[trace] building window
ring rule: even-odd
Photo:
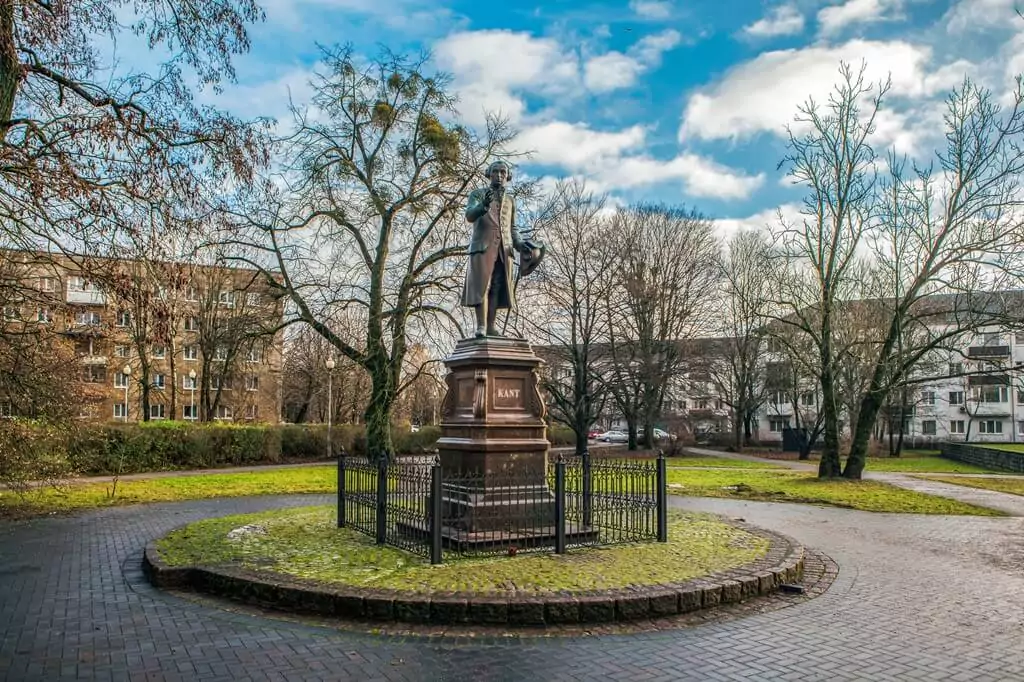
[[[922,434],[925,435],[936,435],[937,431],[937,425],[936,421],[932,420],[925,420],[921,422]]]
[[[193,332],[198,330],[198,317],[192,316],[185,318],[184,323],[184,330]]]
[[[223,390],[232,390],[233,383],[230,376],[213,376],[211,384],[212,388]]]
[[[129,381],[129,376],[121,372],[116,372],[114,379],[114,383],[115,387],[120,388],[124,388],[128,387]]]
[[[257,363],[262,361],[262,349],[254,346],[248,350],[247,357],[247,362],[252,362]]]
[[[20,316],[20,310],[18,306],[13,306],[9,305],[3,307],[3,315],[6,320],[17,320]]]
[[[1018,345],[1024,345],[1024,332],[1016,332],[1015,335],[1015,343]]]
[[[1001,434],[1003,431],[1003,422],[999,420],[983,420],[979,422],[979,433],[986,434]]]
[[[246,375],[246,390],[251,391],[257,391],[259,388],[259,377],[256,375]]]
[[[84,311],[78,313],[76,316],[76,323],[80,325],[94,326],[99,325],[101,321],[100,314],[97,312]]]
[[[921,405],[935,405],[935,391],[924,391],[921,395]]]
[[[769,402],[776,405],[780,405],[788,403],[787,397],[784,391],[773,391],[769,397]]]
[[[228,356],[228,350],[226,346],[216,346],[214,354],[214,360],[223,361],[227,360]]]
[[[184,405],[182,409],[183,419],[188,420],[196,420],[198,412],[198,406],[192,405]]]
[[[978,402],[983,403],[1005,403],[1009,401],[1009,393],[1007,387],[1003,386],[982,386],[975,389],[972,393],[972,398]]]
[[[986,333],[982,335],[982,339],[983,345],[989,346],[996,345],[1000,345],[1001,341],[1001,334],[997,332],[995,333]]]
[[[37,322],[42,323],[52,323],[52,315],[50,309],[45,307],[37,309]]]
[[[116,323],[118,327],[126,327],[130,326],[131,322],[131,315],[129,311],[119,311],[117,315],[117,321]]]
[[[82,404],[79,410],[79,418],[90,419],[94,419],[98,418],[99,414],[98,406],[95,404]]]
[[[12,418],[14,415],[13,404],[9,401],[2,401],[0,404],[0,418]]]
[[[246,294],[246,302],[247,306],[259,306],[262,302],[262,298],[260,293],[256,292],[250,292]]]
[[[767,344],[767,348],[768,352],[776,353],[780,353],[785,351],[785,345],[777,338],[773,337],[768,339]]]
[[[150,419],[165,419],[165,404],[150,404]]]
[[[1024,435],[1024,421],[1018,421],[1017,424],[1017,429],[1018,435]]]
[[[79,291],[83,292],[92,291],[94,286],[83,277],[79,276],[71,276],[68,281],[68,287],[69,291]]]
[[[1016,399],[1017,403],[1021,405],[1024,405],[1024,390],[1019,389],[1017,390]]]
[[[153,387],[160,390],[164,390],[166,383],[166,378],[164,374],[154,374],[153,377]]]
[[[781,433],[785,429],[789,428],[789,419],[773,419],[775,418],[769,420],[769,431],[775,433]]]
[[[105,383],[106,379],[106,368],[101,365],[88,365],[83,368],[83,381],[87,383]]]
[[[954,420],[950,422],[950,434],[961,434],[965,433],[965,424],[964,420]]]
[[[232,420],[232,412],[231,408],[227,406],[222,405],[217,407],[215,419],[220,420]]]
[[[219,292],[218,299],[219,304],[223,307],[232,308],[235,306],[235,296],[234,292],[230,291],[223,291]]]
[[[114,345],[114,353],[116,357],[126,358],[130,357],[130,346],[122,344]]]
[[[815,396],[814,392],[810,391],[801,394],[801,404],[805,406],[813,406],[817,403],[815,401]]]
[[[258,410],[256,405],[249,405],[246,409],[246,419],[253,420],[257,419],[258,414]]]
[[[155,285],[154,288],[153,293],[156,298],[163,300],[167,300],[167,290],[165,286],[161,285]]]
[[[193,286],[188,286],[185,290],[185,299],[188,301],[195,302],[199,300],[199,293],[197,287]]]
[[[151,349],[151,354],[153,359],[164,359],[166,355],[166,347],[163,345],[154,345]]]
[[[948,370],[948,375],[952,377],[953,376],[958,376],[963,374],[963,363],[950,363]]]
[[[113,407],[113,415],[115,418],[126,419],[127,412],[125,403],[115,403]]]
[[[183,356],[184,360],[193,361],[198,360],[198,347],[194,345],[188,345],[183,348]]]
[[[198,388],[198,377],[194,378],[187,375],[184,375],[182,378],[183,389],[190,390]]]
[[[964,405],[964,391],[951,391],[948,395],[948,401],[950,405]]]
[[[52,277],[39,277],[39,287],[40,291],[45,292],[56,292],[56,279]]]

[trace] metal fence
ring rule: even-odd
[[[545,470],[465,471],[443,468],[437,459],[417,458],[378,464],[347,456],[338,457],[338,527],[347,526],[374,538],[377,544],[394,546],[441,563],[446,552],[464,555],[517,553],[521,551],[552,551],[563,554],[568,547],[667,540],[667,496],[665,457],[652,461],[630,461],[594,460],[588,454],[550,462]]]

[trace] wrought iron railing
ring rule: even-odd
[[[444,468],[437,459],[420,458],[376,464],[348,456],[338,457],[338,525],[348,527],[375,538],[376,543],[390,545],[430,558],[432,563],[441,563],[445,552],[463,555],[492,554],[513,554],[523,551],[552,551],[563,554],[567,547],[667,540],[667,494],[665,457],[652,461],[628,461],[594,460],[587,455],[550,462],[544,470],[514,468],[496,471],[466,471]]]

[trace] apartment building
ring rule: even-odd
[[[2,333],[16,334],[29,329],[40,338],[62,340],[72,348],[78,368],[79,387],[78,414],[83,419],[125,421],[159,420],[279,422],[280,411],[281,334],[277,331],[283,308],[254,270],[219,266],[68,256],[5,251],[0,275],[9,283],[3,308]],[[19,413],[18,405],[0,395],[0,417]]]
[[[882,408],[874,434],[880,439],[901,432],[909,444],[924,445],[945,440],[980,442],[1024,442],[1024,332],[1012,332],[993,326],[963,339],[960,348],[936,352],[917,375],[920,381]],[[706,338],[685,341],[688,369],[670,380],[659,426],[687,430],[694,434],[731,433],[734,415],[722,390],[729,374],[723,351],[726,339]],[[750,428],[755,439],[763,443],[780,443],[787,429],[813,424],[820,407],[820,391],[814,378],[786,376],[789,362],[780,347],[768,340],[763,360],[765,366],[759,374],[766,383],[757,390],[764,397]],[[537,349],[551,365],[546,371],[552,380],[572,381],[569,369],[556,353]],[[597,427],[625,430],[625,420],[610,399]],[[849,423],[844,406],[840,406],[841,431],[847,434]]]

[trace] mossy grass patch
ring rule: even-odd
[[[567,554],[537,553],[471,558],[447,554],[443,565],[431,566],[425,559],[392,547],[375,545],[373,539],[350,529],[338,529],[333,507],[308,507],[203,520],[178,529],[156,542],[160,558],[169,566],[231,566],[274,573],[336,586],[405,591],[413,593],[460,592],[518,596],[619,589],[672,583],[745,565],[766,556],[769,540],[707,515],[674,513],[670,516],[669,543],[636,543],[606,547],[571,549]]]

